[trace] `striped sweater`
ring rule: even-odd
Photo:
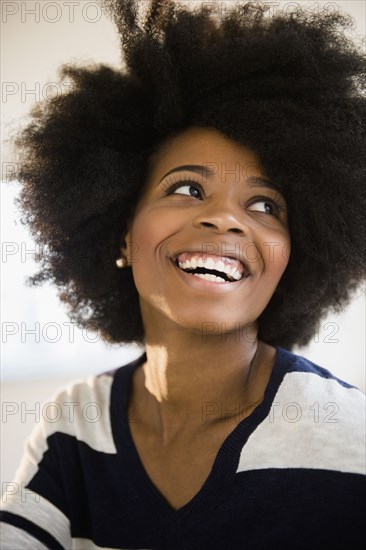
[[[185,505],[177,510],[172,508],[151,481],[139,458],[129,426],[134,419],[126,413],[132,372],[146,360],[146,354],[126,365],[100,375],[74,381],[56,393],[43,409],[42,418],[27,440],[22,460],[13,483],[8,485],[2,497],[1,528],[1,548],[5,550],[24,549],[147,549],[152,550],[323,549],[361,549],[366,539],[365,528],[365,395],[356,388],[340,380],[323,368],[278,346],[276,359],[262,403],[246,418],[240,420],[219,449],[209,476],[197,494]]]

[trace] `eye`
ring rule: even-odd
[[[200,196],[200,192],[197,186],[190,184],[186,184],[184,185],[180,185],[171,193],[177,193],[179,189],[179,194],[189,195],[194,197],[197,198]]]
[[[194,198],[201,199],[202,197],[202,190],[199,184],[195,182],[193,182],[189,181],[179,181],[171,184],[167,181],[167,187],[165,191],[165,195],[179,194],[184,195],[190,196]]]
[[[275,200],[267,198],[258,198],[253,201],[249,209],[249,210],[254,211],[261,212],[270,215],[278,217],[281,212],[283,208],[281,204]]]

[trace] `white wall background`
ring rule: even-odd
[[[1,269],[2,288],[1,293],[1,366],[3,411],[13,412],[2,416],[1,427],[1,481],[10,481],[21,456],[23,441],[36,421],[35,414],[23,414],[36,408],[38,403],[47,400],[56,388],[73,379],[119,366],[140,355],[142,349],[135,346],[121,346],[109,347],[101,342],[96,334],[83,332],[71,325],[63,305],[58,301],[56,289],[49,286],[35,289],[24,286],[25,277],[38,271],[34,259],[35,245],[19,221],[19,216],[13,203],[18,191],[18,184],[5,183],[15,158],[10,146],[4,141],[2,160],[1,211],[1,236],[2,246]],[[2,136],[5,141],[20,124],[24,124],[26,115],[33,104],[65,89],[67,83],[59,82],[57,68],[63,63],[71,61],[79,64],[101,62],[118,67],[120,62],[118,38],[113,24],[102,15],[98,2],[83,0],[73,2],[55,1],[3,1],[1,2],[2,50],[1,66],[2,92]],[[310,345],[294,351],[330,370],[339,377],[365,390],[365,288],[361,290],[341,316],[331,315],[319,323],[319,329]],[[365,1],[310,2],[301,0],[296,2],[267,2],[273,11],[284,9],[292,10],[295,5],[304,5],[314,10],[337,9],[349,13],[355,18],[354,37],[362,39],[365,35]],[[230,2],[216,2],[217,10],[230,9]]]

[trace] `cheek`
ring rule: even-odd
[[[167,225],[161,218],[153,213],[142,213],[135,218],[131,228],[130,241],[130,246],[134,254],[131,262],[134,281],[139,294],[145,294],[158,285],[162,277],[161,268],[164,267],[161,262],[165,260],[164,248],[167,236],[169,232]]]
[[[186,221],[185,217],[174,211],[162,208],[151,208],[143,210],[135,217],[131,230],[131,242],[137,251],[136,256],[140,263],[150,262],[154,259],[159,260],[163,260],[171,253],[171,247],[169,246],[170,240],[174,235],[184,227]]]
[[[283,243],[281,250],[282,261],[283,267],[283,272],[286,269],[289,262],[291,251],[291,243],[289,238],[287,241]]]
[[[151,256],[154,252],[156,245],[159,241],[159,226],[153,218],[154,217],[142,216],[138,216],[135,220],[131,229],[131,245],[135,250],[135,264],[142,264],[149,261]]]
[[[272,270],[276,285],[282,276],[286,269],[289,261],[291,244],[289,239],[284,239],[279,241],[279,246],[277,246],[270,258],[272,262]]]
[[[285,234],[274,238],[273,235],[262,242],[261,249],[261,253],[264,264],[264,269],[274,280],[280,278],[284,272],[288,264],[289,260],[291,247],[289,235]]]

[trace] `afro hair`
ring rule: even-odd
[[[73,83],[70,91],[33,107],[30,121],[18,132],[15,142],[18,153],[18,169],[14,177],[22,185],[18,201],[23,224],[27,224],[37,244],[41,246],[40,270],[27,281],[32,286],[48,281],[57,286],[60,299],[67,304],[69,318],[80,327],[94,328],[106,343],[144,343],[144,333],[137,292],[130,267],[122,270],[115,266],[127,227],[148,172],[150,159],[171,137],[192,126],[213,127],[232,140],[256,152],[269,179],[279,184],[287,202],[292,255],[280,283],[280,291],[275,293],[258,320],[258,337],[266,343],[291,348],[309,343],[318,322],[329,310],[342,311],[365,276],[364,214],[366,210],[364,187],[366,176],[365,125],[366,56],[360,44],[345,35],[354,22],[350,15],[336,11],[311,12],[301,8],[268,16],[268,6],[260,2],[236,3],[234,8],[219,17],[213,3],[202,3],[198,10],[167,0],[150,0],[144,13],[139,2],[132,0],[104,0],[105,13],[114,18],[121,40],[122,64],[119,70],[101,64],[81,67],[70,64],[61,66],[60,75]]]

